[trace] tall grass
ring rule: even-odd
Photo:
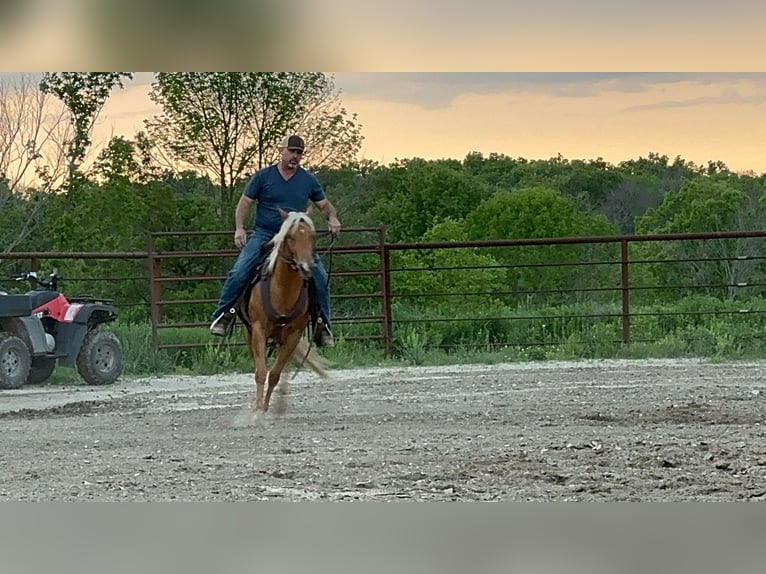
[[[745,310],[740,302],[725,301],[708,297],[691,296],[672,304],[655,303],[631,308],[631,344],[623,344],[621,319],[618,308],[585,303],[513,310],[493,308],[488,316],[462,316],[444,309],[398,306],[394,315],[402,321],[394,324],[392,355],[387,356],[379,339],[373,338],[380,326],[341,324],[335,327],[336,348],[319,350],[328,361],[331,369],[380,366],[421,365],[614,358],[665,358],[698,357],[714,360],[766,359],[766,299],[750,299]],[[253,363],[240,330],[228,340],[212,338],[205,328],[164,329],[161,343],[192,346],[154,351],[149,323],[128,323],[119,319],[111,328],[122,341],[125,361],[124,377],[188,374],[249,373],[253,371]],[[48,382],[54,384],[82,383],[75,369],[58,367]],[[294,362],[287,368],[300,370],[300,365]],[[602,314],[598,317],[582,317],[589,314]]]

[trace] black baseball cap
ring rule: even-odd
[[[296,135],[289,135],[284,138],[281,143],[279,147],[290,149],[298,149],[302,151],[305,149],[305,145],[304,141],[300,136]]]

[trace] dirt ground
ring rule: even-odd
[[[669,361],[609,361],[333,370],[334,381],[327,384],[308,371],[299,371],[292,379],[282,414],[274,400],[268,415],[254,421],[248,410],[254,389],[250,375],[119,380],[113,387],[30,387],[0,391],[0,500],[202,501],[303,500],[436,500],[577,501],[766,500],[766,383],[766,363],[712,363],[673,360]]]

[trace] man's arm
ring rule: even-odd
[[[236,246],[241,249],[247,241],[247,232],[245,228],[245,222],[247,218],[254,200],[242,194],[235,209],[235,228],[234,241]]]
[[[324,199],[316,202],[316,205],[325,217],[332,236],[336,236],[340,233],[341,225],[337,217],[336,209],[328,199]]]

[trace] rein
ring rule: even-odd
[[[328,255],[327,276],[327,285],[328,287],[331,273],[332,261],[332,248],[336,240],[336,236],[332,235],[330,243],[323,253]],[[314,336],[308,336],[308,343],[306,353],[300,363],[296,367],[291,378],[291,380],[295,378],[300,369],[304,364],[309,355],[314,344]]]
[[[332,266],[332,249],[336,241],[337,237],[331,234],[331,239],[330,243],[327,247],[323,252],[323,254],[327,255],[328,260],[327,271],[327,286],[329,286],[329,282],[331,274]]]

